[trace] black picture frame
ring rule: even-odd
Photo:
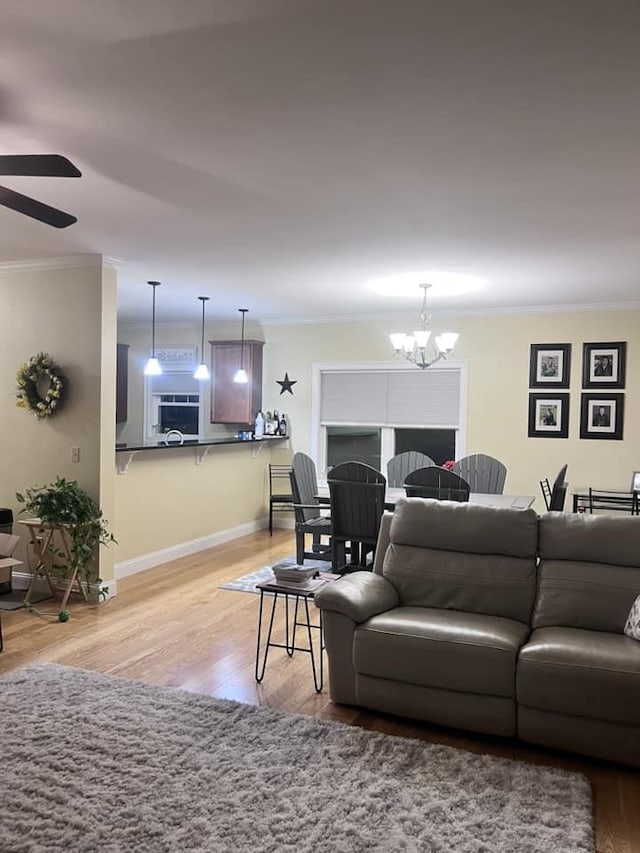
[[[626,342],[591,342],[583,344],[582,388],[625,388],[626,352]]]
[[[557,343],[555,344],[530,344],[529,388],[536,388],[541,387],[548,388],[569,388],[570,373],[571,343]]]
[[[569,393],[558,393],[549,392],[545,393],[529,393],[528,436],[540,438],[568,438],[569,410]]]
[[[624,400],[625,395],[621,393],[609,393],[605,392],[601,393],[581,393],[580,439],[609,440],[623,440]]]

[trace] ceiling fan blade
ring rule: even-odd
[[[72,162],[62,155],[50,154],[46,155],[0,155],[0,175],[56,177],[78,177],[82,174]]]
[[[57,228],[65,228],[77,222],[77,217],[42,203],[5,187],[0,186],[0,204],[13,210]]]

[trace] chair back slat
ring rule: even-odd
[[[472,492],[492,494],[503,494],[507,471],[506,466],[497,459],[486,454],[472,454],[457,461],[451,469],[469,483]]]
[[[400,488],[404,485],[405,478],[410,472],[420,468],[432,466],[436,464],[429,456],[417,451],[407,451],[398,454],[390,459],[387,465],[387,477],[389,486]]]
[[[470,488],[468,483],[456,473],[437,466],[432,466],[416,470],[407,475],[404,485],[407,497],[420,497],[464,502],[469,500]]]

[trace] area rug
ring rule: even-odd
[[[593,853],[590,785],[584,777],[568,772],[367,731],[359,728],[167,688],[159,688],[73,668],[45,664],[26,667],[0,678],[0,717],[3,727],[0,781],[0,836],[3,850],[24,853],[64,850],[85,853],[167,853],[174,850],[219,853],[437,853]]]
[[[256,584],[265,581],[275,580],[271,565],[267,565],[235,580],[223,584],[218,588],[246,592],[257,593]],[[309,567],[314,567],[321,571],[331,571],[331,561],[305,559],[304,566]],[[297,561],[295,555],[290,556],[277,561],[277,565],[296,565]]]

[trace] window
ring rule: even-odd
[[[430,457],[436,464],[441,465],[446,461],[456,459],[456,429],[436,429],[432,428],[422,429],[412,428],[410,429],[394,429],[394,453],[396,454],[407,451],[418,451]]]
[[[200,382],[185,372],[165,372],[158,376],[148,377],[146,385],[147,405],[146,409],[147,415],[145,435],[148,440],[156,439],[170,430],[179,430],[187,439],[197,439],[203,434],[203,415],[201,403]]]
[[[336,465],[349,461],[357,461],[365,463],[380,470],[381,454],[381,429],[373,427],[360,427],[328,426],[326,430],[326,467],[328,471]]]
[[[463,456],[465,452],[466,402],[466,364],[446,362],[424,370],[397,365],[314,365],[312,401],[312,452],[316,452],[319,475],[325,476],[329,469],[340,462],[351,460],[363,461],[384,472],[388,461],[394,454],[408,450],[419,450],[440,463]]]
[[[185,435],[198,437],[199,429],[199,395],[174,395],[154,395],[157,408],[157,421],[160,433],[165,433],[170,430],[178,430]]]

